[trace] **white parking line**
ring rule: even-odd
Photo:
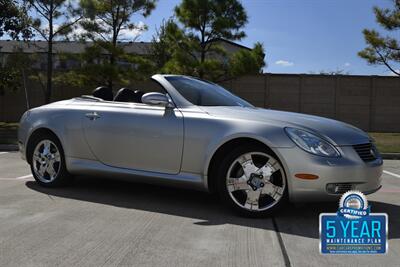
[[[15,178],[8,178],[0,177],[0,180],[22,180],[27,179],[33,177],[33,175],[31,174],[27,175],[26,175]]]
[[[0,152],[0,155],[9,153],[7,152]]]
[[[384,170],[383,173],[390,175],[397,178],[400,178],[400,175],[394,173]]]
[[[21,176],[16,178],[14,178],[18,180],[25,179],[32,177],[33,177],[32,174],[27,174],[29,175]]]

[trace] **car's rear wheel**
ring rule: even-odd
[[[279,160],[272,152],[267,149],[263,149],[258,146],[250,145],[239,147],[230,152],[222,162],[219,168],[218,175],[218,190],[223,202],[236,211],[246,216],[257,217],[268,216],[278,209],[286,202],[287,196],[287,184],[285,172]]]
[[[39,137],[35,138],[32,143],[33,150],[31,154],[31,170],[33,175],[35,179],[40,185],[48,187],[55,187],[64,185],[70,182],[71,178],[66,168],[64,154],[62,147],[58,139],[54,136],[50,134],[44,134]]]

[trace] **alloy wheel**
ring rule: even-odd
[[[280,201],[284,194],[286,187],[286,181],[283,169],[279,162],[272,156],[261,152],[260,152],[251,152],[239,156],[230,166],[227,173],[226,184],[229,195],[236,204],[240,207],[250,211],[264,211],[273,207]]]
[[[44,183],[49,183],[53,181],[57,176],[60,170],[61,166],[61,159],[59,150],[55,144],[49,140],[43,140],[38,143],[34,150],[32,163],[33,165],[33,169],[37,178]]]

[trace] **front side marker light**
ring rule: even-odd
[[[300,179],[309,180],[315,180],[319,178],[319,176],[313,174],[299,173],[294,175],[296,176],[295,177]]]

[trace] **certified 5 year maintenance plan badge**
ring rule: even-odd
[[[384,213],[370,213],[371,208],[364,194],[358,191],[349,191],[341,196],[337,213],[321,213],[319,219],[320,245],[320,252],[323,254],[383,254],[387,253],[388,247],[388,216]]]

